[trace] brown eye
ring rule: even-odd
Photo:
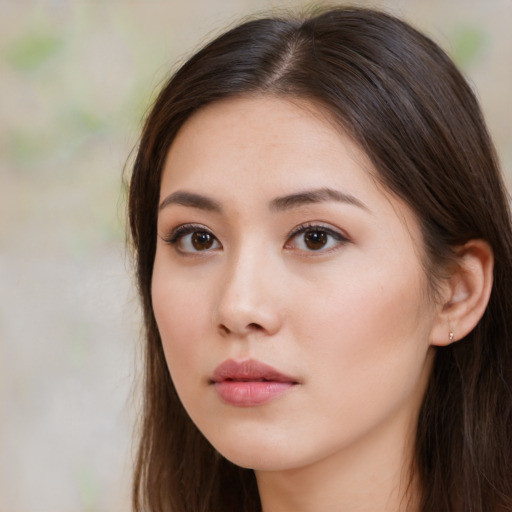
[[[192,245],[196,251],[200,251],[209,249],[213,246],[215,238],[211,234],[207,232],[201,231],[197,231],[192,234],[191,241]]]
[[[290,236],[285,245],[285,249],[295,249],[306,253],[311,252],[325,253],[349,242],[348,238],[337,230],[327,226],[317,225],[310,225],[309,223],[298,226]]]
[[[209,252],[222,249],[220,242],[214,234],[201,226],[189,225],[185,224],[177,227],[167,238],[161,238],[167,243],[174,246],[178,253],[187,254],[202,252]]]
[[[304,231],[304,242],[308,249],[313,250],[318,250],[324,248],[328,241],[328,234],[324,231],[312,229]]]

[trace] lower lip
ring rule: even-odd
[[[247,407],[259,405],[266,403],[290,391],[296,384],[292,382],[263,381],[224,381],[220,382],[216,382],[214,386],[218,394],[223,401],[228,404],[240,407]]]

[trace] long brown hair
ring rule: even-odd
[[[146,335],[144,401],[133,493],[135,512],[194,512],[259,511],[260,505],[253,471],[238,468],[217,454],[189,419],[177,396],[167,368],[151,304],[151,279],[155,253],[157,209],[162,165],[173,140],[184,121],[208,103],[240,95],[273,95],[307,99],[324,109],[369,155],[382,182],[413,209],[422,227],[427,269],[434,287],[439,277],[436,271],[452,254],[452,248],[476,237],[488,241],[495,255],[494,285],[488,308],[476,328],[464,339],[437,350],[434,366],[418,421],[415,462],[422,491],[420,498],[422,512],[483,512],[512,510],[512,232],[507,200],[494,151],[474,94],[454,64],[434,42],[395,17],[374,10],[338,7],[304,19],[263,18],[247,22],[223,34],[190,58],[165,85],[146,120],[133,170],[129,195],[129,214]]]

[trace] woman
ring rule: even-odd
[[[433,42],[396,18],[371,10],[338,8],[307,19],[259,19],[234,28],[199,51],[165,85],[146,121],[131,180],[129,210],[147,337],[144,406],[134,486],[134,508],[138,511],[436,511],[512,511],[511,240],[509,209],[493,149],[474,95],[451,61]]]

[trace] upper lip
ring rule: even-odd
[[[273,367],[264,363],[252,359],[241,361],[236,361],[232,359],[228,359],[215,368],[211,381],[215,383],[227,381],[248,381],[246,382],[257,381],[288,382],[297,383],[296,379],[282,373]]]

